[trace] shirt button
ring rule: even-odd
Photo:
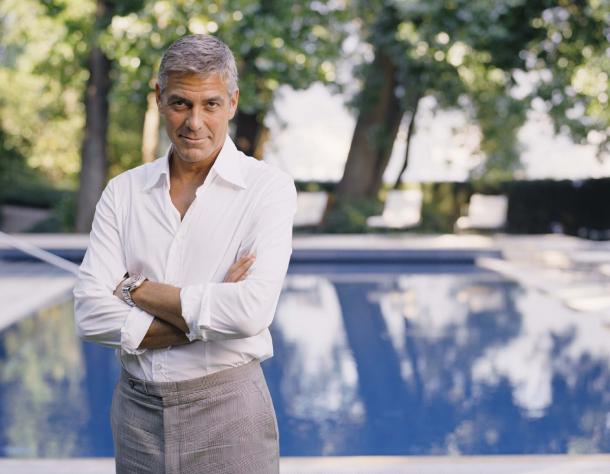
[[[155,367],[155,369],[160,370],[161,370],[162,366],[161,364],[156,364]]]

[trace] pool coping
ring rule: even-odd
[[[384,263],[432,263],[445,262],[472,264],[478,257],[501,257],[502,251],[496,236],[464,235],[405,234],[365,234],[361,235],[341,234],[295,235],[293,239],[293,251],[291,259],[292,263],[341,263],[353,261],[363,262],[372,261]],[[89,238],[88,234],[12,234],[12,236],[74,262],[80,262],[87,247]],[[7,260],[33,260],[19,250],[12,248],[6,243],[0,241],[0,258]]]
[[[579,473],[596,474],[607,473],[610,469],[610,454],[595,454],[593,455],[527,455],[453,456],[374,456],[282,457],[280,463],[282,474],[319,474],[332,472],[334,474],[445,474],[484,474],[515,474],[519,473],[536,474],[575,474]],[[109,474],[114,472],[114,458],[31,459],[0,458],[0,472],[10,472],[14,474],[32,474],[42,472],[46,474],[60,474],[78,472],[82,474]]]

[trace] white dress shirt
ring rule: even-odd
[[[82,263],[74,292],[76,329],[82,338],[117,349],[123,367],[134,376],[150,381],[176,381],[199,377],[224,369],[242,365],[254,359],[263,360],[273,355],[272,341],[268,328],[273,318],[292,252],[292,227],[296,206],[296,193],[293,178],[279,169],[241,153],[228,136],[220,153],[182,220],[169,195],[169,149],[165,157],[127,171],[109,181],[97,205],[88,247]],[[154,350],[138,348],[154,317],[137,307],[130,307],[112,293],[127,271],[132,275],[141,273],[151,280],[179,287],[183,316],[189,327],[190,344]],[[235,283],[223,283],[227,270],[243,253],[254,253],[257,257],[246,279]]]

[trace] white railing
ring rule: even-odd
[[[4,242],[10,246],[38,259],[76,275],[78,275],[79,265],[33,245],[29,243],[20,240],[10,235],[0,231],[0,241]]]

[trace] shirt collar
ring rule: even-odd
[[[169,189],[169,179],[170,175],[169,170],[169,157],[173,146],[169,146],[166,152],[163,156],[152,162],[148,168],[147,173],[146,181],[144,186],[144,190],[147,191],[157,185],[161,178],[164,177]]]
[[[237,149],[231,138],[227,135],[224,144],[211,169],[224,180],[241,188],[246,188],[245,182],[240,161],[244,159],[244,155]],[[164,155],[153,162],[149,168],[144,188],[145,192],[156,185],[163,176],[169,188],[170,175],[169,168],[169,159],[172,149],[171,145]]]
[[[228,182],[244,189],[247,187],[243,175],[243,161],[245,158],[244,154],[239,151],[229,136],[227,135],[225,142],[212,168],[221,178]]]

